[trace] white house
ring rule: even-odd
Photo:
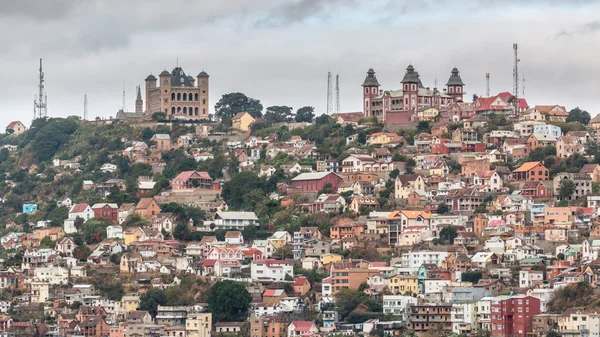
[[[85,222],[86,221],[94,217],[94,213],[91,207],[87,204],[75,204],[70,208],[68,216],[68,219],[72,219],[74,220],[78,217],[82,218]]]
[[[293,279],[294,273],[293,269],[293,265],[287,260],[282,260],[267,259],[263,260],[258,260],[252,261],[251,266],[251,278],[254,280],[261,280],[282,281],[286,280],[286,277]]]
[[[67,256],[72,256],[72,254],[76,246],[72,238],[70,237],[63,237],[63,238],[57,241],[56,244],[55,249],[59,252],[66,255]]]
[[[472,181],[475,186],[484,186],[486,187],[485,191],[488,192],[500,191],[503,186],[503,180],[495,170],[488,170],[484,171],[476,171]]]
[[[222,229],[243,230],[246,226],[251,225],[258,225],[258,218],[254,212],[245,212],[217,212],[214,218],[213,225],[214,223],[214,229]],[[212,231],[212,228],[208,229]],[[210,224],[208,225],[210,228]]]
[[[407,312],[409,305],[415,305],[419,302],[416,297],[400,295],[383,295],[383,313],[403,317],[403,320],[406,320],[407,316]]]
[[[490,239],[485,241],[484,245],[484,249],[489,251],[500,255],[505,253],[505,243],[501,238],[497,237],[494,237]]]
[[[227,231],[225,235],[225,242],[229,245],[241,245],[244,243],[244,239],[242,233],[239,231]]]
[[[423,264],[434,264],[439,267],[441,267],[442,262],[445,261],[449,254],[448,252],[442,251],[415,251],[402,254],[401,259],[401,265],[404,267],[419,268]]]
[[[117,171],[117,166],[113,164],[108,163],[104,163],[100,169],[100,170],[105,173],[113,173]]]
[[[287,337],[296,337],[306,335],[318,334],[319,330],[313,321],[293,321],[288,325]]]
[[[124,238],[123,234],[123,230],[121,226],[117,225],[111,225],[106,228],[107,234],[107,238],[110,239],[122,239]]]
[[[269,177],[273,175],[276,171],[276,169],[274,166],[270,165],[261,165],[260,170],[258,176],[261,177]]]
[[[65,268],[56,266],[54,267],[46,267],[36,268],[34,274],[39,280],[43,282],[47,282],[51,285],[67,285],[69,277],[69,270]]]
[[[544,279],[543,275],[543,271],[537,271],[521,270],[519,273],[519,287],[523,288],[524,287],[531,287],[538,283],[543,283]]]
[[[251,247],[256,249],[260,251],[262,253],[264,258],[270,258],[273,254],[276,249],[271,242],[272,241],[266,240],[254,240]]]

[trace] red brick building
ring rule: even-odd
[[[318,172],[316,173],[302,173],[294,178],[292,180],[292,188],[296,190],[309,191],[319,191],[324,189],[325,185],[330,184],[330,190],[337,191],[339,185],[344,179],[337,174],[332,172]]]
[[[530,329],[532,316],[540,313],[540,300],[534,297],[521,295],[517,296],[500,296],[492,298],[491,305],[491,336],[508,336],[525,337]]]
[[[101,203],[91,206],[94,213],[94,217],[104,218],[112,222],[117,223],[118,221],[118,214],[119,208],[117,204],[107,203]]]

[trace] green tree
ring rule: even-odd
[[[159,121],[168,119],[167,118],[167,114],[164,112],[154,112],[151,117],[154,121]]]
[[[73,252],[73,257],[81,261],[82,260],[86,260],[87,258],[91,253],[91,251],[88,246],[84,245],[76,246]]]
[[[92,218],[86,221],[82,226],[82,234],[86,243],[90,244],[97,243],[101,241],[106,238],[106,228],[111,224],[107,219],[101,218],[95,217],[97,218]]]
[[[209,310],[213,315],[213,320],[222,322],[243,321],[247,319],[249,305],[252,300],[252,297],[246,288],[242,283],[229,280],[218,281],[211,287],[208,299],[208,306]]]
[[[263,107],[260,100],[254,99],[247,96],[242,93],[236,92],[238,93],[231,93],[223,95],[221,99],[215,104],[215,115],[221,118],[226,117],[232,118],[237,114],[241,112],[247,112],[255,118],[262,117],[262,113]]]
[[[438,205],[437,212],[439,214],[445,214],[449,212],[450,210],[449,206],[445,203],[440,203],[442,204]]]
[[[293,111],[292,107],[286,106],[271,106],[266,109],[266,111],[264,115],[264,119],[271,123],[278,123],[285,122],[293,120],[293,115],[292,111]]]
[[[357,142],[362,145],[365,145],[367,141],[367,135],[366,131],[362,130],[358,133],[357,138]]]
[[[167,301],[166,294],[162,289],[154,288],[150,288],[145,293],[140,296],[140,300],[139,305],[140,310],[148,311],[154,318],[156,316],[158,305],[162,306],[166,305]]]
[[[452,244],[454,239],[458,236],[457,230],[455,226],[447,226],[442,229],[439,234],[439,240],[445,243],[447,243]]]
[[[314,109],[314,107],[310,106],[305,106],[301,108],[300,108],[296,111],[295,120],[297,122],[312,122],[312,120],[315,116]]]
[[[183,223],[178,223],[175,227],[173,232],[173,236],[176,240],[185,241],[189,240],[191,233],[191,231],[187,222],[181,222]]]
[[[40,241],[39,248],[55,248],[56,244],[57,243],[48,236],[46,236]]]
[[[254,172],[241,172],[233,177],[232,179],[224,184],[221,194],[228,206],[234,210],[243,208],[244,204],[244,196],[251,191],[262,188],[261,180]]]
[[[573,195],[575,191],[576,187],[574,182],[570,179],[562,179],[559,184],[559,197],[562,199],[566,199]]]
[[[567,123],[574,122],[578,122],[584,125],[586,125],[590,122],[591,118],[590,114],[585,110],[583,110],[578,107],[576,107],[569,112],[569,115],[566,120]]]
[[[478,283],[479,281],[483,276],[482,272],[465,272],[461,274],[462,281],[465,282],[471,282],[474,284]]]
[[[32,149],[36,158],[40,161],[46,161],[53,158],[60,148],[68,142],[71,136],[77,129],[78,125],[73,120],[60,118],[51,118],[35,135],[32,144]]]

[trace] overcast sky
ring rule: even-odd
[[[314,106],[320,115],[326,108],[327,72],[340,73],[341,111],[361,111],[361,86],[368,67],[373,67],[383,89],[396,89],[409,62],[418,70],[425,86],[433,87],[437,76],[438,88],[445,84],[454,65],[460,70],[468,96],[485,93],[485,72],[491,73],[491,94],[512,90],[513,43],[519,43],[520,72],[526,79],[525,96],[530,104],[561,104],[570,109],[576,106],[586,109],[594,116],[600,109],[600,1],[504,0],[380,0],[359,1],[351,0],[85,0],[0,0],[0,61],[3,79],[0,83],[0,122],[5,125],[17,118],[29,125],[33,114],[33,98],[37,91],[39,57],[43,57],[50,116],[83,115],[83,95],[88,94],[89,116],[113,117],[122,104],[122,90],[126,89],[126,108],[133,111],[136,85],[143,85],[145,76],[174,68],[177,59],[186,73],[195,76],[203,69],[211,75],[210,100],[211,111],[222,94],[239,91],[261,100],[264,105]]]

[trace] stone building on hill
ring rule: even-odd
[[[150,119],[153,113],[160,112],[164,112],[168,118],[192,120],[201,120],[209,118],[209,75],[203,71],[198,74],[195,78],[186,74],[182,68],[177,66],[170,72],[165,70],[159,74],[158,79],[152,74],[145,79],[145,105],[142,99],[141,88],[137,87],[137,94],[135,108],[135,112],[127,112],[120,110],[117,114],[116,118],[120,120],[137,119]]]

